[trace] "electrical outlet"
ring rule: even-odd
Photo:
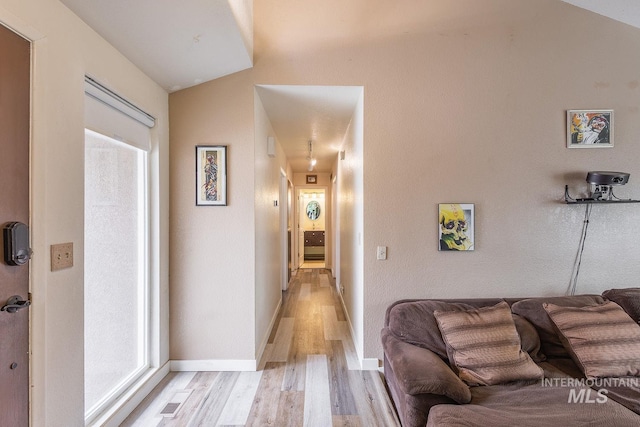
[[[386,260],[387,258],[387,247],[385,246],[378,246],[377,249],[377,260]]]
[[[51,245],[51,271],[56,271],[62,269],[73,267],[73,243],[72,242],[68,243],[58,244]]]

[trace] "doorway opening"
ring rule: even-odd
[[[326,200],[326,190],[323,188],[300,188],[298,196],[298,237],[299,241],[298,248],[298,264],[299,268],[318,268],[325,269],[327,262],[327,244],[328,212]]]

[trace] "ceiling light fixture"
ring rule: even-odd
[[[308,171],[311,172],[314,168],[317,163],[317,161],[313,156],[313,144],[312,140],[308,140],[308,150],[309,152],[307,158],[309,161]]]

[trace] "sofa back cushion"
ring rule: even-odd
[[[604,298],[614,302],[623,308],[626,312],[636,323],[640,322],[640,288],[627,288],[625,289],[611,289],[606,291],[602,294]]]
[[[503,300],[499,299],[464,299],[462,300],[402,300],[392,305],[387,312],[386,324],[393,335],[408,343],[430,350],[439,356],[444,360],[448,360],[447,350],[433,313],[435,310],[460,311],[476,308],[492,306]],[[516,328],[521,340],[521,348],[528,353],[535,362],[545,361],[545,356],[541,350],[540,339],[536,330],[532,324],[524,318],[514,314],[513,318]]]
[[[517,331],[521,341],[521,346],[522,350],[528,353],[535,363],[546,361],[546,357],[542,351],[540,339],[536,329],[530,322],[521,316],[512,313],[512,317]]]
[[[544,354],[549,357],[570,357],[569,353],[565,348],[557,332],[556,328],[543,307],[543,303],[550,303],[558,306],[567,307],[577,307],[592,306],[601,304],[605,301],[600,295],[575,295],[573,296],[545,297],[524,299],[514,303],[511,307],[512,312],[525,318],[534,326],[538,333],[541,343],[541,349]]]

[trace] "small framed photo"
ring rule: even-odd
[[[306,183],[309,184],[317,184],[317,175],[306,175]]]
[[[474,231],[475,227],[474,220],[474,204],[448,203],[438,204],[439,251],[473,251],[475,246],[474,243]]]
[[[227,146],[196,146],[196,206],[227,206]]]
[[[567,110],[567,148],[605,148],[614,146],[613,129],[613,110]]]

